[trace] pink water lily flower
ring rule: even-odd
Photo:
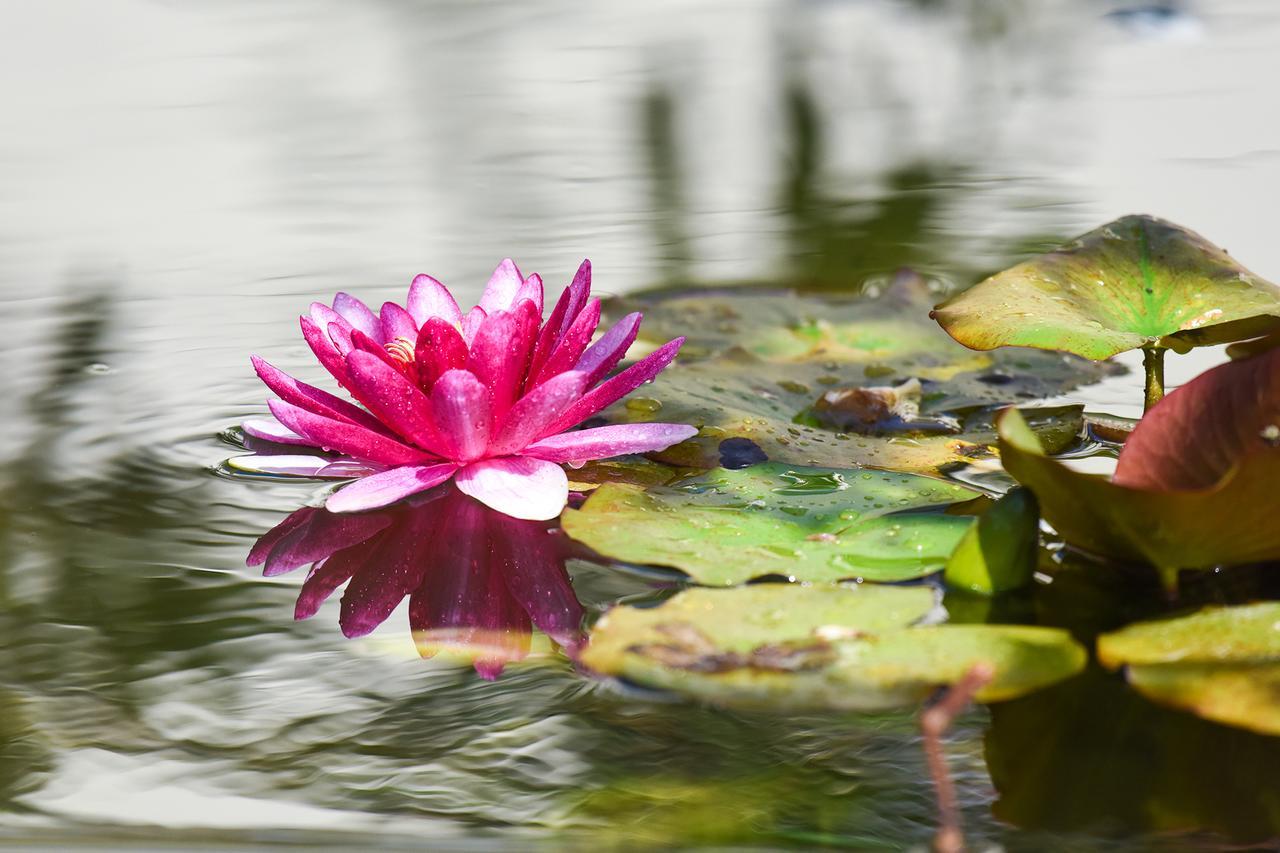
[[[322,448],[351,458],[327,469],[321,475],[361,478],[332,495],[325,505],[335,512],[353,512],[384,506],[453,479],[462,492],[509,516],[534,520],[554,519],[567,503],[569,481],[561,465],[664,449],[697,433],[686,425],[645,423],[572,429],[660,373],[674,358],[684,339],[672,340],[633,365],[607,379],[636,338],[642,315],[630,313],[592,343],[601,313],[600,299],[590,296],[591,263],[585,260],[544,323],[542,281],[536,274],[525,278],[509,258],[497,266],[478,305],[464,315],[449,290],[431,276],[419,275],[412,281],[405,306],[386,302],[377,313],[352,296],[339,292],[330,307],[316,302],[301,320],[303,336],[320,362],[361,406],[292,378],[255,355],[252,362],[258,375],[278,397],[267,402],[274,418],[245,422],[246,434],[269,441]]]

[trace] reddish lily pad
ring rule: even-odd
[[[1148,698],[1219,722],[1267,734],[1280,734],[1280,602],[1266,602],[1234,607],[1211,607],[1185,617],[1140,623],[1098,638],[1098,659],[1109,668],[1125,667],[1129,683]]]
[[[962,485],[909,474],[813,468],[768,463],[740,470],[719,470],[682,480],[669,486],[648,488],[611,483],[596,488],[581,509],[565,511],[561,523],[565,533],[605,556],[624,562],[674,567],[688,573],[695,582],[710,585],[730,585],[773,574],[805,580],[863,579],[873,581],[900,581],[924,576],[940,569],[973,519],[935,512],[905,512],[971,499],[976,493]]]
[[[995,702],[1020,696],[1073,675],[1084,667],[1085,651],[1063,630],[1027,626],[945,625],[914,626],[932,601],[928,589],[829,585],[807,587],[779,584],[763,584],[726,590],[690,589],[655,608],[615,607],[597,624],[582,661],[595,671],[722,705],[782,709],[877,710],[918,703],[938,687],[955,683],[977,664],[991,666],[995,678],[977,694],[978,701]]]
[[[1242,267],[1223,250],[1190,230],[1147,215],[1130,215],[1098,228],[1059,248],[1012,267],[937,306],[932,315],[957,341],[980,351],[1009,346],[1064,350],[1095,360],[1140,347],[1187,350],[1192,347],[1245,339],[1280,325],[1280,288]]]

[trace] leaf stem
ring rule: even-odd
[[[1161,347],[1143,347],[1143,362],[1145,377],[1144,413],[1164,397],[1164,359],[1165,349]]]

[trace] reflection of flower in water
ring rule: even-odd
[[[496,512],[447,485],[421,497],[412,504],[364,514],[340,514],[316,507],[300,508],[257,541],[246,562],[263,566],[265,576],[279,575],[310,563],[312,567],[296,601],[295,619],[308,619],[341,584],[348,583],[341,602],[339,622],[346,637],[364,636],[386,620],[405,597],[409,597],[409,621],[419,653],[425,658],[445,650],[470,658],[481,676],[495,679],[508,662],[522,659],[529,651],[533,626],[573,655],[581,641],[583,610],[572,589],[555,534],[547,523],[515,519]]]
[[[244,431],[255,438],[334,451],[348,458],[341,466],[320,464],[311,474],[361,478],[329,498],[328,508],[350,513],[385,506],[453,479],[460,490],[517,519],[551,519],[558,515],[568,501],[568,479],[559,465],[664,449],[696,434],[694,427],[672,424],[621,424],[578,430],[572,429],[654,377],[673,360],[684,338],[672,340],[637,363],[606,380],[636,339],[642,315],[630,313],[592,343],[601,315],[600,299],[590,296],[590,264],[586,261],[543,323],[543,283],[538,275],[525,276],[507,259],[495,271],[478,305],[464,315],[448,289],[427,275],[414,278],[404,307],[388,302],[376,313],[356,298],[339,292],[331,307],[316,302],[301,323],[304,337],[319,361],[364,408],[292,378],[255,356],[254,370],[279,398],[268,401],[273,418],[246,421]]]

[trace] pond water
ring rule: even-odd
[[[221,433],[264,405],[249,353],[316,379],[295,320],[307,304],[345,288],[373,303],[399,298],[413,273],[431,272],[473,302],[497,259],[510,254],[558,289],[589,255],[600,292],[751,281],[842,292],[906,265],[956,287],[1125,212],[1152,212],[1199,230],[1263,276],[1280,277],[1270,191],[1280,184],[1274,81],[1280,73],[1280,9],[1266,0],[1172,3],[811,0],[805,2],[195,3],[72,1],[8,6],[0,30],[0,316],[6,345],[0,350],[0,843],[133,849],[231,849],[290,844],[389,849],[600,848],[667,844],[888,849],[929,843],[935,805],[912,712],[849,717],[726,712],[586,681],[541,632],[528,641],[499,633],[484,668],[526,654],[491,681],[445,653],[422,659],[409,627],[434,627],[427,652],[523,619],[572,646],[567,620],[661,592],[666,579],[531,550],[494,569],[481,590],[441,592],[456,609],[425,614],[368,579],[368,612],[333,595],[310,620],[293,621],[303,571],[266,578],[244,561],[255,539],[322,492],[316,484],[226,476],[217,466],[237,451]],[[1094,673],[1038,695],[966,713],[946,742],[972,844],[1030,850],[1177,849],[1273,839],[1280,833],[1279,747],[1270,740],[1155,708],[1109,676]],[[1086,634],[1160,608],[1158,592],[1139,588],[1120,613],[1104,603],[1111,581],[1085,567],[1007,606]],[[1116,415],[1137,414],[1142,378],[1132,371],[1072,396]],[[1245,600],[1271,581],[1248,575],[1190,591],[1205,600]],[[1172,358],[1172,385],[1222,356]],[[455,525],[430,548],[461,549],[473,527]],[[502,574],[528,564],[532,590]],[[505,542],[518,534],[479,524]]]

